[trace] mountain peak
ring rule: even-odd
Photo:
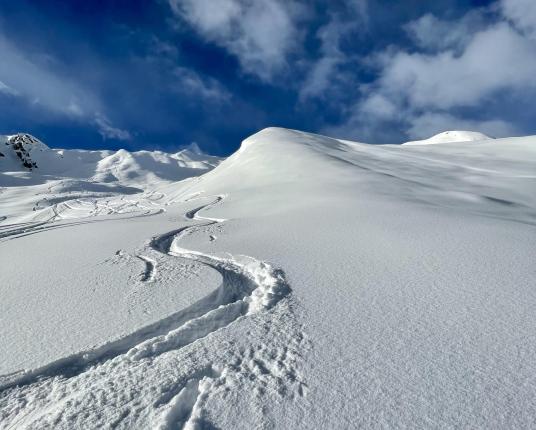
[[[182,151],[188,151],[198,155],[206,155],[196,142],[192,142],[188,145],[184,146],[181,150]]]
[[[435,135],[427,139],[406,142],[402,145],[419,145],[436,144],[443,143],[462,142],[479,141],[493,139],[493,138],[479,132],[470,131],[462,130],[450,130]]]
[[[31,170],[38,167],[36,160],[31,156],[36,152],[40,152],[49,149],[42,141],[27,133],[18,133],[14,135],[3,136],[4,145],[8,147],[1,148],[7,153],[0,151],[2,157],[8,156],[8,158],[14,158],[18,159],[22,166]]]

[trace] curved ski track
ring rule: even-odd
[[[84,386],[102,384],[101,379],[125,379],[121,370],[131,376],[137,365],[146,359],[152,362],[166,352],[177,350],[230,324],[239,318],[269,309],[290,293],[284,273],[264,262],[245,256],[224,258],[179,247],[179,240],[189,232],[221,223],[226,220],[199,216],[199,212],[211,208],[224,200],[225,195],[219,195],[211,202],[188,211],[185,215],[186,219],[202,221],[153,238],[149,243],[150,249],[159,253],[195,261],[212,268],[222,275],[221,285],[207,296],[192,305],[120,339],[91,350],[82,352],[56,361],[38,369],[0,376],[0,428],[16,428],[30,426],[42,420],[49,424],[51,417],[64,417],[61,404],[52,406],[50,399],[41,406],[33,407],[27,398],[40,397],[33,392],[40,392],[50,385],[53,392],[61,392],[63,397],[69,399],[76,396],[81,389],[75,387],[84,380]],[[202,405],[212,387],[222,385],[222,371],[210,366],[195,371],[185,383],[179,384],[153,405],[156,409],[164,411],[158,416],[159,428],[175,427],[190,428],[201,425]],[[288,375],[289,383],[298,383],[298,394],[303,395],[304,385],[292,368],[299,354],[297,345],[304,339],[301,333],[296,333],[294,350],[285,348],[274,368],[277,375]],[[147,256],[138,255],[147,265],[142,281],[153,281],[155,275],[156,261]],[[289,365],[283,363],[290,354]],[[51,394],[41,393],[41,399]],[[118,420],[126,419],[128,412]],[[263,361],[255,358],[254,363]]]

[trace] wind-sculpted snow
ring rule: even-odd
[[[153,426],[157,428],[178,428],[191,429],[206,422],[202,407],[212,392],[224,389],[230,378],[245,377],[238,374],[249,371],[226,366],[226,362],[201,366],[197,363],[191,363],[191,368],[180,369],[180,379],[162,395],[155,393],[163,384],[160,373],[167,373],[184,347],[225,327],[242,317],[268,311],[291,292],[283,272],[264,262],[245,256],[223,258],[204,253],[180,248],[179,242],[183,234],[226,221],[220,219],[201,217],[198,213],[223,201],[224,196],[217,196],[214,201],[187,212],[185,219],[203,221],[153,238],[145,254],[137,256],[148,265],[141,281],[150,282],[155,278],[156,260],[148,256],[151,251],[197,262],[210,267],[221,274],[222,283],[214,292],[191,306],[119,340],[64,358],[38,369],[0,377],[0,428],[71,428],[75,426],[95,428],[117,416],[114,427],[120,424],[124,428]],[[297,349],[287,360],[279,361],[273,377],[277,380],[288,374],[289,380],[281,383],[295,387],[299,393],[303,393],[303,385],[293,368],[297,353]],[[300,331],[283,333],[296,349],[303,338]],[[92,403],[99,399],[107,399],[96,411],[92,407]],[[159,376],[153,379],[146,376],[150,373],[158,369]],[[137,409],[136,416],[131,415],[132,408]]]

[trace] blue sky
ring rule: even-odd
[[[243,138],[266,126],[281,126],[373,143],[395,143],[425,137],[447,129],[465,129],[481,131],[498,137],[536,133],[536,0],[469,1],[465,0],[341,0],[337,1],[261,0],[70,0],[0,1],[0,134],[26,130],[54,147],[152,149],[172,151],[195,141],[207,152],[224,155],[234,152]]]

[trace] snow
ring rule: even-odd
[[[467,142],[487,140],[491,139],[490,137],[482,133],[478,132],[466,131],[461,131],[455,130],[453,131],[446,131],[435,135],[427,139],[407,142],[403,145],[423,145],[444,143],[459,142]]]
[[[534,425],[536,387],[535,304],[536,137],[493,139],[435,145],[370,145],[338,140],[287,129],[268,128],[246,139],[239,151],[220,163],[202,154],[175,157],[162,153],[64,152],[64,157],[81,160],[75,177],[66,167],[49,174],[44,159],[33,171],[11,171],[1,177],[0,212],[0,246],[2,311],[0,315],[0,428],[346,428],[527,428]],[[166,159],[178,170],[178,160],[198,163],[195,177],[171,179],[167,170],[159,170]],[[104,176],[94,179],[97,170],[114,176]]]
[[[136,210],[141,205],[149,212],[153,211],[160,194],[151,189],[147,194],[142,194],[149,184],[157,186],[198,176],[212,169],[220,163],[221,158],[203,154],[197,145],[193,144],[173,154],[156,151],[144,151],[130,152],[123,149],[116,151],[98,151],[51,149],[34,137],[26,134],[20,134],[12,136],[0,136],[0,146],[5,156],[0,158],[0,183],[2,200],[0,204],[0,217],[8,217],[10,223],[54,221],[67,218],[76,218]],[[16,154],[11,143],[13,138],[24,137],[25,158],[32,167],[28,169]],[[141,193],[143,199],[126,200],[124,196]],[[95,202],[96,197],[118,197],[117,199]]]
[[[60,177],[83,179],[95,182],[107,182],[118,181],[125,184],[146,184],[152,181],[175,181],[200,174],[199,170],[209,170],[217,165],[221,160],[217,157],[207,155],[194,143],[173,154],[166,153],[159,151],[143,151],[131,152],[121,149],[115,152],[111,151],[97,151],[52,149],[31,135],[24,134],[9,136],[0,136],[0,143],[4,156],[0,158],[0,175],[2,185],[10,185],[9,176],[17,172],[16,177],[24,177],[28,183],[20,182],[21,185],[30,185],[36,182],[53,179]],[[24,169],[21,158],[17,156],[13,143],[21,141],[23,155],[36,166]],[[32,175],[27,174],[32,170]]]

